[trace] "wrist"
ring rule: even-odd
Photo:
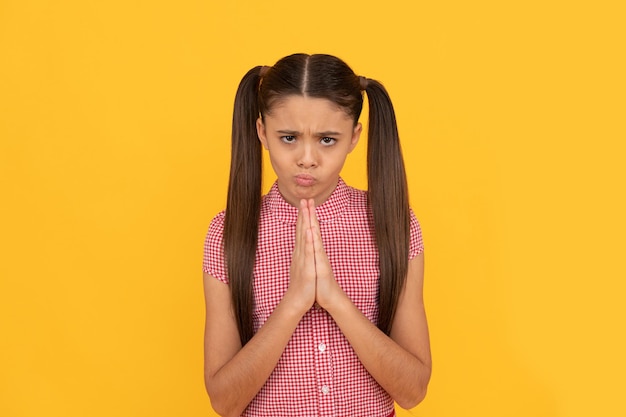
[[[321,307],[328,312],[331,316],[336,317],[334,316],[339,315],[353,307],[354,305],[348,296],[342,290],[330,298],[322,302],[318,301]]]
[[[306,312],[312,307],[313,303],[303,301],[301,297],[298,297],[290,291],[288,290],[283,297],[278,306],[285,311],[285,313],[299,321]]]

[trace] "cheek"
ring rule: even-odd
[[[287,162],[286,156],[279,152],[275,151],[270,151],[269,154],[269,158],[274,171],[278,172],[279,171],[286,165],[286,160]]]
[[[334,163],[338,163],[343,164],[350,152],[350,148],[344,145],[341,149],[335,149],[328,157],[330,161],[331,159]]]

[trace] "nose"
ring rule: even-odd
[[[310,143],[305,143],[302,147],[297,163],[299,167],[304,168],[309,168],[316,167],[318,163],[316,154],[313,148]]]

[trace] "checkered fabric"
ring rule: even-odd
[[[271,375],[244,412],[243,416],[339,416],[374,416],[385,417],[393,414],[394,405],[392,400],[362,365],[351,346],[329,314],[321,308],[312,307],[302,318]],[[323,244],[337,281],[353,302],[370,321],[376,323],[378,315],[377,295],[379,274],[377,248],[370,228],[366,192],[349,187],[340,179],[336,188],[326,202],[316,208]],[[254,320],[255,332],[263,325],[288,289],[291,256],[294,248],[295,230],[298,211],[284,200],[275,183],[262,202],[256,260],[254,271]],[[220,212],[212,221],[205,241],[203,270],[223,283],[228,283],[222,248],[224,212]],[[417,220],[411,210],[410,259],[423,251],[421,231]]]

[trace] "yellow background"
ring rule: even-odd
[[[225,205],[232,103],[238,80],[252,66],[272,63],[291,52],[330,53],[344,58],[358,73],[384,81],[395,103],[408,169],[412,205],[422,223],[427,251],[426,294],[435,366],[429,394],[423,405],[398,415],[440,417],[465,416],[625,416],[625,239],[625,142],[624,13],[619,1],[243,1],[85,1],[1,0],[0,13],[0,416],[117,416],[140,417],[213,415],[202,383],[203,300],[200,269],[203,238],[211,217]],[[347,164],[343,177],[353,185],[364,187],[364,149],[362,145]]]

